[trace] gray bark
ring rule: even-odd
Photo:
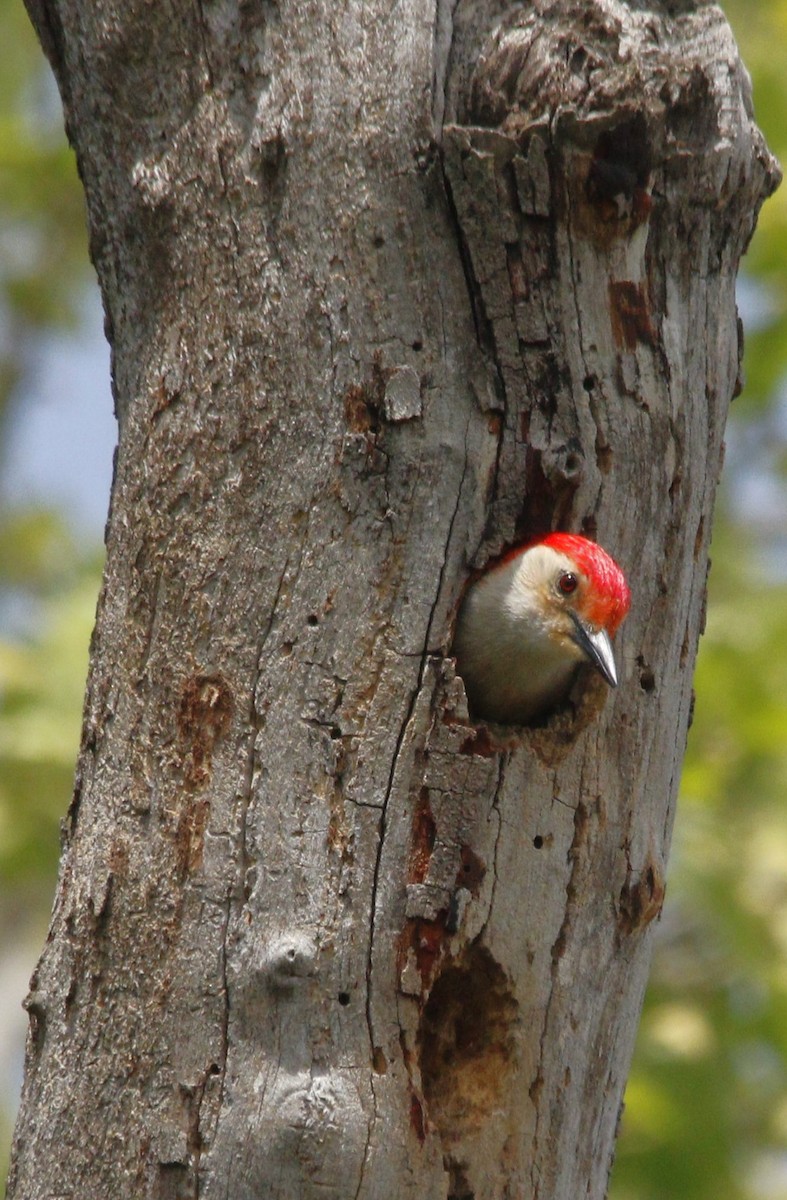
[[[532,3],[222,0],[30,0],[31,12],[58,78],[87,196],[93,254],[107,311],[120,439],[78,774],[49,938],[31,987],[27,1074],[8,1193],[17,1200],[48,1197],[399,1198],[603,1198],[657,915],[701,627],[713,499],[739,357],[734,287],[737,265],[777,171],[753,123],[746,77],[719,9],[692,3]],[[634,593],[617,693],[584,679],[568,707],[540,729],[473,726],[448,653],[455,610],[468,573],[517,539],[555,527],[595,534],[626,570]]]

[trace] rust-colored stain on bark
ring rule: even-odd
[[[346,424],[352,433],[363,433],[374,432],[379,426],[379,417],[370,404],[367,390],[364,385],[353,384],[348,387],[344,396],[344,412]]]
[[[428,787],[423,787],[420,792],[413,815],[411,837],[411,845],[409,871],[409,883],[423,883],[427,876],[436,836],[436,826],[430,804]]]
[[[665,896],[665,882],[663,872],[657,864],[650,862],[645,865],[641,875],[633,880],[629,872],[620,893],[618,909],[618,929],[622,934],[627,935],[643,930],[660,914]]]
[[[487,758],[492,758],[498,753],[501,747],[495,743],[487,727],[479,726],[472,730],[468,737],[463,741],[459,749],[460,754],[469,754]]]
[[[189,677],[183,687],[177,719],[179,737],[185,752],[183,756],[186,783],[193,789],[206,784],[211,777],[212,758],[215,745],[228,729],[234,708],[231,690],[221,675],[199,675]]]
[[[385,388],[390,372],[383,368],[379,351],[375,354],[370,377],[361,383],[349,385],[344,394],[344,413],[347,426],[352,433],[373,434],[379,431],[385,402]]]
[[[445,946],[449,939],[447,928],[448,913],[442,909],[435,919],[415,917],[408,918],[399,938],[398,951],[398,968],[400,975],[405,968],[410,952],[414,956],[417,969],[421,979],[422,994],[428,992],[436,965],[442,956]]]
[[[609,281],[609,297],[610,313],[613,336],[617,346],[632,351],[641,343],[656,345],[657,336],[651,320],[649,304],[642,284],[625,281]]]
[[[186,791],[179,797],[174,837],[178,874],[182,879],[201,864],[210,807],[208,798],[192,795],[211,780],[213,755],[217,742],[228,730],[234,708],[231,690],[221,675],[198,674],[188,678],[183,687],[177,717],[177,724]]]

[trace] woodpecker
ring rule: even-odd
[[[580,663],[590,663],[613,688],[618,684],[611,639],[630,609],[630,592],[621,569],[601,547],[583,537],[566,533],[553,533],[508,553],[468,587],[459,614],[452,652],[466,689],[472,717],[508,724],[525,724],[545,715],[568,694]]]

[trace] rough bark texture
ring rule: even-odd
[[[367,1200],[603,1197],[649,956],[649,926],[663,902],[665,856],[685,737],[726,408],[738,378],[735,270],[776,170],[752,122],[747,81],[719,9],[692,3],[442,3],[335,0],[29,0],[56,74],[87,194],[92,242],[113,350],[120,442],[80,761],[50,936],[31,988],[27,1075],[9,1196]],[[568,708],[539,730],[474,727],[448,655],[454,613],[466,575],[517,538],[555,526],[594,534],[628,571],[635,603],[622,639],[622,685],[616,693],[585,679]]]

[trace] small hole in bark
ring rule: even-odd
[[[319,617],[315,614],[310,614],[307,618],[307,624],[311,627],[316,627],[319,623]]]
[[[655,689],[656,685],[654,673],[647,663],[640,657],[638,660],[638,665],[640,669],[639,680],[641,689],[648,694],[652,693]]]
[[[340,1005],[345,1006],[349,1005],[350,1001],[350,997],[349,993],[343,991],[339,993],[337,998]]]
[[[288,656],[292,653],[293,649],[293,643],[290,641],[286,641],[282,643],[281,649],[283,655]]]
[[[533,844],[534,848],[539,849],[543,848],[544,840],[541,835],[536,835],[533,839]]]
[[[412,344],[413,351],[420,352],[423,348],[423,344],[420,339],[416,339]]]
[[[208,1070],[208,1074],[212,1076],[216,1076],[221,1073],[221,1069],[219,1065],[215,1062],[210,1065]]]
[[[587,52],[583,47],[579,47],[573,53],[570,60],[570,69],[577,74],[581,73],[588,57]]]
[[[595,375],[589,374],[591,375],[586,376],[583,382],[583,387],[585,391],[589,393],[593,391],[597,384],[597,379]]]
[[[469,846],[465,845],[461,849],[461,860],[456,880],[457,887],[468,889],[473,896],[478,896],[482,884],[486,873],[486,865],[475,852]]]
[[[373,236],[372,241],[374,247],[380,249],[385,243],[385,237],[380,233],[378,233]]]

